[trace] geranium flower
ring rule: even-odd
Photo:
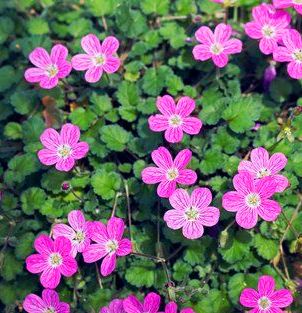
[[[298,0],[273,0],[273,4],[276,8],[281,9],[292,7],[300,14],[302,14],[302,2]]]
[[[125,311],[123,307],[123,300],[119,299],[115,299],[111,301],[108,307],[102,307],[99,312],[100,313],[125,313]]]
[[[228,62],[228,55],[233,54],[240,53],[242,50],[242,42],[238,39],[230,39],[232,32],[232,26],[221,23],[215,27],[214,34],[209,27],[203,26],[198,29],[195,34],[196,39],[201,43],[193,48],[193,55],[196,60],[205,61],[211,59],[217,67],[221,68],[226,66]]]
[[[107,276],[111,274],[114,270],[116,266],[116,258],[122,256],[126,256],[132,252],[132,245],[129,239],[122,238],[124,231],[125,225],[122,219],[113,217],[108,220],[107,226],[100,222],[94,222],[92,226],[91,233],[91,239],[97,243],[93,243],[86,248],[83,253],[84,260],[86,263],[90,263],[95,262],[103,258],[100,270],[103,276]]]
[[[59,296],[57,292],[53,290],[48,289],[44,289],[42,292],[42,298],[34,294],[31,294],[27,295],[23,303],[23,307],[26,312],[31,313],[69,313],[70,311],[70,305],[64,302],[60,302]]]
[[[220,211],[215,207],[209,206],[212,200],[212,196],[211,191],[207,188],[195,188],[190,196],[186,190],[182,189],[177,189],[168,200],[174,209],[167,211],[164,216],[164,219],[169,227],[173,229],[178,229],[182,228],[183,235],[189,239],[196,239],[201,237],[204,232],[204,226],[214,226],[219,221]]]
[[[83,213],[79,210],[74,210],[68,213],[68,221],[71,227],[65,224],[56,224],[52,230],[54,239],[61,236],[65,237],[69,239],[72,245],[71,254],[75,258],[78,252],[82,252],[89,246],[90,242],[90,235],[89,231],[91,222],[86,221]]]
[[[166,95],[162,97],[158,97],[156,104],[158,109],[163,114],[157,114],[149,117],[148,121],[150,129],[157,132],[165,131],[165,139],[169,142],[173,143],[180,142],[183,137],[183,132],[187,133],[191,135],[198,134],[202,126],[202,122],[198,118],[189,116],[195,108],[195,101],[188,97],[181,97],[176,106],[172,96]]]
[[[255,179],[260,179],[267,176],[273,178],[276,184],[276,192],[282,192],[287,188],[289,184],[288,179],[284,176],[277,173],[282,170],[287,164],[287,159],[283,153],[275,153],[270,157],[268,151],[262,147],[252,149],[251,154],[251,161],[241,161],[238,167],[239,173],[246,171],[250,173]]]
[[[178,307],[176,303],[171,301],[167,305],[166,303],[165,310],[164,312],[161,313],[177,313],[178,311]],[[180,313],[195,313],[195,311],[191,308],[185,308],[181,310]]]
[[[275,282],[272,276],[263,275],[259,278],[258,285],[258,291],[251,288],[245,288],[242,292],[240,296],[240,302],[244,307],[254,308],[248,312],[252,313],[280,313],[285,312],[281,309],[288,306],[293,302],[293,298],[291,292],[286,289],[275,290]]]
[[[89,145],[85,142],[78,142],[80,138],[80,131],[79,127],[69,123],[66,124],[61,127],[60,135],[54,128],[49,128],[44,131],[40,137],[41,142],[45,148],[39,151],[38,152],[38,157],[42,164],[47,165],[52,165],[56,164],[56,169],[60,171],[68,171],[72,169],[75,164],[75,160],[85,157],[89,150]]]
[[[43,48],[39,47],[35,48],[29,55],[29,60],[37,67],[33,67],[26,70],[24,76],[27,81],[31,83],[39,83],[40,87],[45,89],[49,89],[53,88],[57,85],[59,80],[68,76],[71,71],[72,67],[70,63],[66,60],[68,53],[68,51],[66,47],[60,44],[56,44],[51,50],[50,56],[47,51]]]
[[[59,237],[54,240],[45,235],[41,235],[34,241],[34,246],[38,253],[31,255],[26,258],[26,266],[28,271],[35,274],[42,273],[40,277],[40,281],[43,287],[53,289],[57,287],[61,279],[61,275],[69,277],[76,273],[77,269],[77,263],[75,259],[71,256],[71,243],[67,238],[63,237]]]
[[[159,308],[160,304],[160,297],[158,294],[151,292],[152,293],[148,293],[143,302],[142,304],[135,296],[131,295],[126,298],[123,302],[124,310],[128,313],[147,313],[145,312],[152,313],[158,313]]]
[[[192,153],[189,149],[185,149],[179,152],[173,161],[172,157],[170,153],[165,147],[160,147],[153,151],[151,155],[153,162],[159,167],[149,167],[145,168],[142,172],[142,179],[144,183],[149,184],[154,184],[159,183],[157,190],[157,194],[161,197],[167,198],[171,196],[175,190],[177,184],[190,185],[194,184],[197,180],[197,176],[194,171],[189,169],[185,169],[192,157]]]
[[[82,48],[88,54],[79,54],[74,56],[71,61],[72,63],[72,67],[76,70],[82,71],[86,71],[85,75],[85,79],[87,82],[94,83],[99,81],[104,71],[111,74],[117,71],[120,65],[120,61],[118,57],[114,56],[119,48],[119,41],[115,37],[111,36],[105,38],[101,45],[101,43],[97,36],[93,34],[89,34],[82,38],[81,43]]]
[[[285,32],[288,28],[291,20],[291,16],[287,12],[280,10],[276,10],[270,5],[266,4],[262,4],[253,8],[252,13],[254,20],[245,24],[245,31],[248,36],[254,39],[260,39],[259,47],[261,52],[267,55],[271,54],[277,48],[278,44]]]
[[[253,228],[257,223],[258,215],[266,221],[275,221],[282,210],[280,206],[276,201],[269,199],[275,192],[276,188],[276,184],[274,179],[270,177],[265,177],[256,181],[251,174],[247,172],[243,172],[236,175],[233,179],[233,184],[236,190],[224,194],[222,200],[222,205],[228,212],[236,212],[236,222],[242,227],[246,229]]]
[[[297,30],[291,29],[285,32],[282,38],[283,43],[284,47],[280,46],[275,49],[273,53],[273,57],[275,61],[282,62],[288,62],[287,69],[289,76],[295,79],[302,79],[302,42],[300,33]]]

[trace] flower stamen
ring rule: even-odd
[[[260,203],[261,205],[261,200],[259,194],[255,193],[251,193],[247,195],[245,199],[246,205],[251,208],[254,208],[259,207]]]
[[[58,253],[52,253],[49,258],[49,262],[52,267],[55,268],[61,265],[63,261],[62,256]]]
[[[173,181],[174,180],[179,176],[179,172],[178,172],[177,168],[172,168],[167,170],[166,176],[169,181]]]

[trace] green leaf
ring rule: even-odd
[[[125,81],[123,81],[119,86],[116,95],[120,104],[124,106],[137,106],[138,103],[140,99],[139,98],[139,92],[138,88],[135,84]]]
[[[116,7],[118,6],[119,2],[118,0],[96,0],[98,1],[92,0],[86,0],[85,3],[89,10],[94,16],[99,18],[100,16],[109,15],[115,12]]]
[[[33,244],[35,239],[35,235],[31,232],[27,232],[29,233],[22,234],[22,240],[18,241],[15,248],[15,253],[17,258],[21,260],[23,260],[32,253],[33,249]]]
[[[201,161],[200,166],[201,171],[205,174],[211,174],[215,172],[215,171],[224,167],[224,164],[226,160],[225,156],[220,150],[216,149],[212,149],[206,151],[203,157],[203,161]]]
[[[24,91],[20,91],[22,92],[16,92],[11,96],[10,100],[16,112],[23,115],[30,113],[32,111],[33,111],[35,104],[35,96],[34,98],[32,92]]]
[[[151,261],[142,261],[137,265],[133,265],[128,268],[127,268],[125,277],[126,279],[130,284],[139,288],[141,287],[145,287],[150,288],[148,287],[154,286],[153,285],[155,281],[155,276],[156,270],[153,262]]]
[[[69,116],[73,124],[77,125],[83,130],[87,130],[94,120],[96,119],[97,115],[92,111],[89,108],[85,110],[83,107],[78,107],[80,108],[75,109]]]
[[[187,36],[186,35],[184,28],[178,25],[177,23],[173,22],[169,22],[164,24],[164,26],[160,28],[160,33],[163,37],[164,39],[168,40],[170,45],[175,49],[185,46],[186,42],[185,40]]]
[[[21,139],[22,137],[22,126],[18,123],[14,122],[10,122],[5,126],[4,130],[4,134],[8,139],[12,139],[16,140],[17,139]]]
[[[2,92],[8,89],[17,81],[17,77],[15,71],[15,70],[12,66],[8,65],[7,65],[0,68],[0,92]]]
[[[117,125],[106,125],[101,128],[100,131],[102,141],[105,143],[108,148],[113,150],[114,151],[123,151],[125,148],[131,137],[129,132],[122,128],[121,126]]]
[[[120,175],[115,172],[106,172],[108,171],[102,169],[98,169],[95,174],[91,177],[91,183],[95,193],[103,198],[103,199],[108,200],[112,199],[115,195],[118,190],[120,189],[122,181]]]
[[[254,243],[258,253],[260,256],[267,260],[271,260],[277,255],[278,251],[278,241],[274,240],[268,239],[264,237],[260,234],[256,234],[254,239]]]
[[[171,73],[171,69],[166,66],[162,66],[159,68],[149,68],[146,72],[143,78],[143,86],[142,86],[145,93],[152,96],[157,96],[161,91],[165,85],[166,83],[166,77]]]
[[[224,292],[217,289],[213,289],[209,291],[210,292],[204,298],[203,296],[201,301],[198,301],[197,305],[195,305],[195,311],[201,313],[230,313],[231,307],[231,306],[228,299],[226,294]]]
[[[4,43],[6,41],[10,34],[12,34],[14,30],[14,24],[13,20],[8,17],[0,17],[0,44]]]
[[[16,259],[14,255],[10,252],[5,252],[4,254],[3,263],[0,269],[0,273],[4,280],[9,281],[13,280],[16,278],[17,274],[21,273],[23,269],[22,262],[17,260]]]
[[[213,144],[218,145],[223,149],[226,153],[231,154],[237,151],[240,144],[240,140],[233,136],[232,135],[226,128],[220,127],[219,127],[216,134],[214,136],[213,140]]]
[[[25,214],[30,215],[34,213],[34,210],[38,210],[42,206],[46,199],[46,195],[44,191],[44,190],[41,189],[36,187],[32,187],[23,192],[21,196],[22,210],[23,210]]]
[[[142,0],[141,3],[141,7],[144,13],[148,14],[155,13],[159,15],[163,15],[167,14],[169,7],[169,1],[167,0]]]
[[[91,20],[83,18],[78,18],[80,19],[75,20],[69,25],[68,30],[70,34],[74,37],[80,37],[85,35],[90,32],[91,32],[92,27],[92,23]]]
[[[109,111],[112,109],[112,105],[110,97],[109,97],[106,95],[98,95],[98,94],[94,92],[90,98],[90,100],[93,104],[93,110],[100,116]]]
[[[36,18],[32,18],[27,22],[27,26],[29,33],[31,33],[33,35],[43,35],[48,33],[49,31],[49,27],[47,22],[46,19],[45,19],[38,17],[34,17]]]

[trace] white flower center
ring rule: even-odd
[[[259,206],[261,202],[261,200],[259,194],[255,193],[251,193],[249,194],[245,197],[245,199],[246,205],[250,207],[250,208],[254,208],[259,207]]]
[[[183,122],[180,116],[178,115],[172,115],[169,120],[169,125],[172,127],[176,127],[180,126]]]
[[[302,49],[296,49],[292,54],[293,59],[298,62],[300,62],[298,63],[302,62]]]
[[[58,73],[58,67],[56,65],[52,64],[53,65],[49,65],[46,69],[47,75],[51,78],[55,77]]]
[[[301,5],[302,4],[302,0],[293,0],[293,3],[297,5]]]
[[[172,181],[176,179],[179,175],[178,169],[176,168],[171,168],[167,170],[166,177],[169,181]]]
[[[271,306],[271,302],[268,298],[264,296],[265,297],[261,297],[258,301],[258,305],[260,309],[265,310],[269,310]]]
[[[119,246],[117,241],[115,240],[111,240],[107,241],[106,245],[106,249],[108,253],[112,253],[116,251],[118,249],[118,245]]]
[[[56,313],[58,312],[54,309],[56,308],[51,307],[49,307],[42,313]]]
[[[77,233],[76,231],[76,234],[74,238],[74,241],[76,241],[80,244],[81,243],[85,240],[85,235],[82,231],[78,231]]]
[[[262,33],[264,37],[269,38],[273,38],[275,35],[275,28],[273,26],[269,25],[264,25],[262,29]]]
[[[195,222],[199,217],[199,211],[194,207],[190,207],[189,209],[185,211],[185,214],[187,221]]]
[[[70,156],[72,152],[72,148],[68,145],[64,144],[60,146],[59,145],[57,152],[59,156],[59,157],[64,158],[66,158]]]
[[[259,178],[262,178],[270,175],[271,174],[270,170],[266,168],[263,168],[259,170],[256,175],[258,179]]]
[[[224,49],[222,45],[219,43],[216,43],[212,44],[212,45],[210,49],[213,54],[218,55],[222,53]]]
[[[95,66],[100,66],[104,64],[105,62],[105,56],[103,54],[99,54],[95,56],[92,59],[93,62]]]
[[[58,253],[52,253],[49,258],[49,262],[52,267],[55,268],[61,265],[63,260],[61,255]]]

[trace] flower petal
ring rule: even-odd
[[[182,117],[186,117],[188,116],[194,111],[195,107],[195,102],[192,98],[185,96],[183,97],[181,97],[177,103],[175,113],[181,116]]]
[[[261,201],[261,205],[257,208],[257,211],[260,217],[266,221],[275,221],[278,217],[282,210],[278,202],[272,200],[266,199],[265,199]]]
[[[298,48],[301,49],[302,47],[302,41],[300,33],[296,30],[294,29],[290,29],[286,31],[282,37],[283,42],[286,47],[292,52],[296,49]]]
[[[226,66],[228,62],[228,56],[226,54],[222,53],[218,55],[212,55],[212,59],[214,63],[217,67],[222,68]]]
[[[123,302],[123,306],[124,310],[128,313],[142,313],[143,311],[143,307],[142,305],[135,296],[131,295],[130,294]]]
[[[61,145],[61,140],[60,136],[56,130],[52,128],[47,128],[49,129],[44,130],[40,137],[40,140],[44,147],[50,150],[57,152],[57,148]]]
[[[207,188],[199,188],[199,187],[194,189],[191,195],[191,205],[197,208],[206,208],[211,203],[212,199],[212,195],[211,191]]]
[[[91,222],[88,224],[89,232],[90,236],[92,240],[98,243],[103,244],[109,240],[110,238],[108,237],[107,228],[102,222]]]
[[[280,171],[285,167],[287,163],[287,159],[285,155],[282,153],[274,153],[270,158],[268,164],[268,166],[272,174],[276,174]]]
[[[141,174],[143,182],[147,184],[155,184],[160,182],[165,179],[165,174],[163,170],[159,168],[155,167],[148,167],[144,169]]]
[[[236,221],[242,228],[249,229],[253,228],[257,223],[258,219],[258,215],[256,210],[253,209],[248,207],[244,207],[244,208],[239,209],[236,214]]]
[[[98,54],[102,52],[101,48],[101,44],[100,41],[96,35],[92,34],[87,34],[89,35],[84,36],[81,41],[81,45],[84,51],[90,55],[94,55]]]
[[[212,31],[209,27],[205,26],[201,26],[195,33],[195,36],[197,40],[201,43],[203,43],[207,45],[210,45],[214,43],[214,35]]]
[[[203,226],[199,221],[195,221],[193,222],[187,221],[184,225],[182,229],[183,234],[186,238],[191,239],[195,239],[199,238],[203,235],[204,231],[204,227]]]
[[[167,224],[168,227],[174,230],[176,230],[182,228],[186,222],[184,212],[180,212],[182,211],[171,209],[173,210],[168,210],[164,215],[164,220]]]
[[[115,253],[111,255],[109,254],[106,256],[104,258],[101,264],[101,272],[102,276],[107,276],[111,274],[114,270],[116,266],[116,255]]]
[[[119,41],[116,37],[112,36],[107,36],[103,41],[101,46],[102,48],[102,53],[104,53],[106,55],[111,55],[117,52],[117,51],[119,47]]]
[[[76,160],[83,158],[86,156],[89,150],[89,146],[87,142],[79,142],[74,145],[72,151],[72,157]]]
[[[72,69],[72,67],[71,63],[67,62],[62,62],[59,67],[58,70],[57,78],[58,77],[60,79],[67,77],[70,73]]]
[[[160,183],[157,188],[157,193],[159,197],[168,198],[172,195],[176,188],[176,184],[175,180],[173,181],[163,180],[165,181],[160,182]]]
[[[74,167],[75,163],[74,159],[71,157],[69,157],[65,159],[61,158],[58,161],[55,166],[57,170],[62,171],[68,172],[69,171]]]
[[[71,247],[71,243],[69,239],[63,236],[60,236],[54,240],[54,249],[52,249],[56,252],[58,252],[63,256],[68,256],[70,255]]]
[[[177,308],[178,308],[176,303],[171,301],[171,303],[170,301],[167,305],[166,303],[165,309],[165,313],[177,313]]]
[[[168,122],[168,118],[167,117],[160,114],[155,114],[157,115],[150,116],[148,120],[149,128],[153,131],[158,132],[166,130],[169,126]]]
[[[153,292],[149,293],[148,293],[144,300],[143,307],[143,312],[153,313],[157,313],[159,309],[160,303],[160,296],[157,294]]]
[[[290,184],[287,178],[288,177],[286,177],[282,175],[277,174],[270,177],[272,177],[273,178],[276,185],[276,192],[282,192],[287,188],[288,188]]]
[[[172,157],[169,151],[169,150],[164,147],[159,147],[158,149],[154,150],[151,154],[152,159],[155,164],[160,168],[164,169],[168,169],[172,167],[173,166],[173,162]]]
[[[28,271],[34,274],[43,272],[47,267],[47,262],[46,258],[39,254],[32,254],[26,258],[26,267]]]
[[[265,296],[269,296],[273,295],[275,287],[275,281],[273,277],[266,275],[264,275],[260,277],[258,283],[258,292],[260,297]]]
[[[191,207],[191,199],[187,191],[184,189],[178,188],[180,189],[176,189],[169,199],[169,201],[172,207],[178,210],[184,211],[186,209]]]
[[[71,241],[75,236],[75,232],[70,226],[63,224],[56,224],[52,229],[53,238],[55,239],[59,237],[59,236],[63,236],[70,239]]]
[[[38,296],[34,294],[31,294],[27,295],[23,303],[23,309],[28,312],[31,313],[44,313],[46,308],[47,308],[43,300]]]
[[[86,70],[93,66],[94,66],[92,60],[91,56],[87,54],[80,54],[73,56],[71,60],[72,66],[75,70],[81,71]]]
[[[88,263],[92,263],[97,261],[104,257],[108,254],[107,250],[105,249],[105,245],[101,244],[92,244],[85,249],[83,253],[84,262]]]
[[[68,50],[64,45],[60,44],[56,44],[56,45],[52,47],[50,56],[52,63],[52,64],[56,64],[59,65],[63,63],[61,62],[66,62],[66,59],[68,55]]]
[[[69,277],[73,275],[77,272],[78,266],[76,261],[73,257],[69,256],[65,257],[64,256],[63,262],[59,268],[60,268],[61,274],[67,277]]]
[[[251,288],[245,288],[242,292],[240,296],[240,304],[246,307],[250,308],[257,307],[258,305],[259,296],[257,291]]]
[[[71,146],[75,145],[79,140],[80,136],[80,131],[79,127],[70,123],[67,123],[63,125],[60,132],[61,139],[63,144],[67,144]]]
[[[262,38],[260,41],[259,46],[260,50],[263,54],[268,55],[274,52],[274,50],[278,47],[276,38]]]
[[[254,164],[250,161],[248,161],[244,160],[240,162],[238,168],[239,173],[245,171],[249,172],[254,178],[256,178],[255,175],[256,177],[257,168],[256,168]],[[258,169],[259,171],[261,168]]]
[[[110,239],[116,239],[117,241],[121,240],[122,237],[124,232],[125,226],[125,225],[124,221],[120,218],[115,217],[111,217],[108,222],[107,225],[107,232]]]
[[[224,209],[230,212],[236,212],[241,209],[245,208],[245,203],[244,196],[241,194],[235,191],[231,191],[224,194],[222,200],[222,205]]]
[[[174,114],[175,114],[176,108],[176,106],[174,100],[171,96],[167,95],[162,96],[164,97],[158,97],[156,103],[156,105],[158,109],[164,116],[168,116],[168,117]]]
[[[53,151],[48,149],[43,149],[38,151],[38,157],[41,163],[45,165],[53,165],[58,162],[59,158],[56,152]]]
[[[302,77],[302,64],[298,62],[291,62],[287,65],[287,69],[289,76],[295,79],[301,79]]]
[[[166,131],[165,132],[165,138],[168,142],[172,143],[176,143],[181,141],[183,137],[183,133],[182,128],[181,126],[177,127],[168,127]]]
[[[244,28],[245,32],[250,38],[255,39],[259,39],[263,37],[262,30],[262,28],[260,24],[254,21],[253,21],[245,24]]]
[[[281,290],[274,291],[272,295],[270,296],[270,300],[271,300],[273,305],[279,308],[284,308],[288,306],[293,302],[293,298],[292,294],[289,290],[283,289],[279,289]]]
[[[56,85],[57,87],[58,81],[58,76],[53,77],[49,77],[45,76],[40,82],[40,84],[39,84],[41,88],[46,89],[51,89],[55,87]]]
[[[48,53],[44,48],[38,47],[37,47],[29,54],[29,58],[32,64],[42,69],[44,69],[52,63],[50,57]]]
[[[102,66],[93,66],[88,69],[85,74],[85,80],[90,83],[95,83],[99,81],[100,80],[103,73],[103,71]]]
[[[273,177],[269,176],[256,180],[255,183],[255,188],[256,190],[259,194],[261,198],[265,198],[266,199],[271,197],[276,191],[277,185],[277,181],[275,181]]]
[[[214,38],[215,42],[223,44],[224,43],[231,37],[232,31],[232,27],[229,25],[222,23],[221,23],[217,25],[214,31]]]
[[[117,248],[116,254],[119,256],[125,256],[131,253],[132,251],[132,244],[130,240],[125,238],[121,240],[120,239],[118,246],[118,250]]]
[[[105,63],[103,65],[103,70],[107,73],[113,73],[117,71],[118,71],[119,68],[121,63],[120,59],[116,57],[111,56],[107,56],[106,59]]]
[[[192,52],[195,60],[205,61],[211,58],[212,56],[212,52],[211,54],[210,49],[208,45],[203,44],[199,44],[194,47]]]
[[[39,82],[46,77],[45,70],[40,68],[32,67],[33,68],[29,68],[25,71],[24,76],[26,80],[27,81],[31,83],[35,83]]]
[[[242,172],[242,173],[235,175],[233,179],[233,184],[236,190],[240,193],[246,195],[250,193],[251,192],[255,191],[254,179],[253,178],[250,173],[246,172]]]
[[[47,306],[56,306],[58,305],[60,301],[58,293],[56,291],[49,289],[44,289],[42,292],[42,298]]]
[[[182,130],[186,133],[191,135],[195,135],[199,133],[202,126],[202,123],[200,119],[195,117],[187,117],[183,119]]]
[[[185,168],[191,160],[192,156],[192,152],[188,149],[183,149],[185,150],[181,150],[177,155],[174,160],[174,164],[176,168],[180,170]]]
[[[273,58],[275,61],[282,62],[289,62],[293,61],[293,59],[291,53],[289,49],[285,47],[280,46],[276,48],[273,53]]]
[[[68,215],[68,221],[71,226],[74,230],[79,231],[83,230],[86,224],[86,222],[84,214],[79,210],[72,210]]]
[[[61,277],[61,274],[57,267],[56,269],[55,269],[51,267],[47,267],[43,272],[40,277],[40,281],[43,287],[45,288],[54,289],[59,285]]]
[[[42,255],[49,255],[52,251],[53,253],[53,242],[49,236],[43,234],[41,235],[35,239],[34,246],[37,251]]]
[[[238,39],[230,39],[225,43],[223,52],[227,54],[233,54],[240,53],[242,50],[242,41]]]
[[[220,211],[218,208],[209,206],[211,207],[204,208],[199,211],[199,215],[200,213],[198,220],[205,226],[211,227],[217,224],[219,220],[220,215]]]
[[[197,179],[197,173],[196,175],[195,171],[188,169],[184,169],[179,172],[179,175],[176,180],[177,183],[185,185],[191,185],[195,183]]]

